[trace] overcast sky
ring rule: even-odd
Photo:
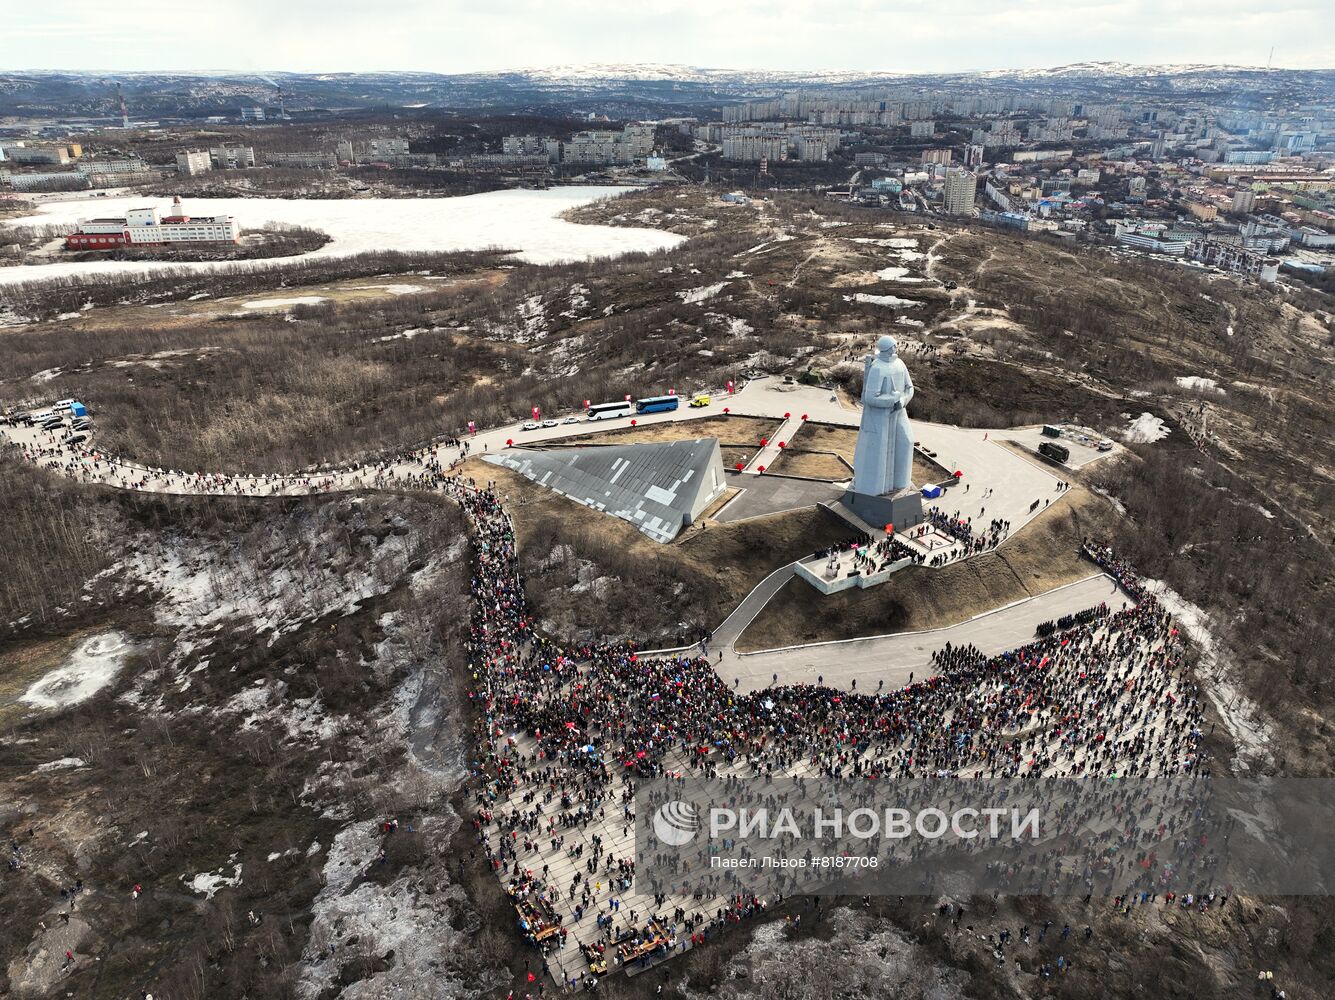
[[[1335,0],[953,0],[467,0],[6,0],[0,23],[0,69],[323,71],[415,70],[448,73],[595,63],[654,62],[725,68],[801,70],[936,71],[1042,67],[1097,60],[1145,63],[1225,63],[1265,66],[1273,45],[1276,67],[1335,68]]]

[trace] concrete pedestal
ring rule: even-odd
[[[845,492],[839,502],[854,512],[860,520],[873,527],[876,532],[882,532],[886,524],[893,524],[896,532],[900,532],[924,522],[924,518],[920,493],[916,488],[910,487],[897,493],[877,496],[858,493],[851,489]]]

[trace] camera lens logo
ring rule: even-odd
[[[679,800],[673,800],[666,803],[657,810],[652,819],[653,830],[658,840],[666,845],[676,847],[683,846],[693,839],[700,827],[700,822],[696,808],[693,804]]]

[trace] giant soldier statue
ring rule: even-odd
[[[851,487],[842,502],[868,524],[878,529],[892,523],[898,530],[922,521],[921,498],[912,489],[913,439],[906,409],[914,394],[914,386],[906,366],[898,356],[894,339],[886,334],[877,341],[875,353],[865,359],[862,418],[854,455],[854,475]]]
[[[862,395],[863,411],[855,452],[853,489],[859,493],[876,496],[893,493],[911,486],[913,441],[906,409],[914,394],[914,387],[906,366],[897,355],[897,347],[893,338],[886,335],[878,339],[875,355],[868,355],[865,361],[864,386]]]

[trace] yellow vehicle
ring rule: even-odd
[[[707,395],[697,395],[689,405],[693,408],[699,408],[707,406],[711,403],[711,397]]]

